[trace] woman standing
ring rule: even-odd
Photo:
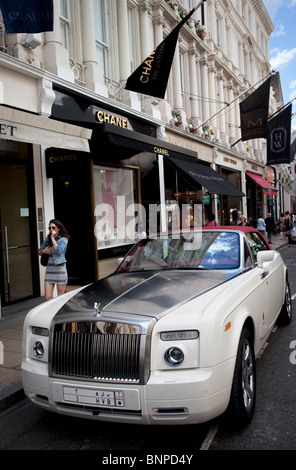
[[[57,285],[57,292],[59,296],[65,293],[68,280],[65,254],[67,249],[68,241],[70,237],[66,229],[62,223],[56,219],[52,219],[49,224],[49,233],[38,251],[39,256],[45,254],[49,255],[48,262],[46,267],[45,282],[45,300],[50,300],[53,296],[53,292],[55,284]]]
[[[286,211],[285,213],[284,220],[285,218],[286,228],[286,232],[290,231],[291,229],[291,219],[289,211]],[[287,232],[286,235],[287,237]]]
[[[280,238],[281,240],[284,236],[285,238],[286,226],[286,221],[284,213],[281,213],[281,215],[279,219],[280,233]]]

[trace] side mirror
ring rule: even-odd
[[[117,266],[119,266],[123,260],[125,258],[121,257],[123,258],[118,258],[117,261]]]
[[[274,250],[267,250],[265,251],[261,251],[257,253],[257,264],[259,268],[263,268],[263,265],[264,263],[273,261],[275,254]]]

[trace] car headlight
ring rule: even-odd
[[[180,348],[176,347],[169,347],[165,352],[164,356],[165,362],[169,365],[173,367],[180,365],[184,360],[184,354],[182,350]]]
[[[199,364],[200,333],[196,328],[181,329],[172,329],[175,328],[171,324],[167,325],[164,321],[162,325],[157,324],[158,331],[156,330],[152,340],[151,371],[161,370],[176,373],[179,370],[198,368]],[[171,369],[175,369],[175,372]]]
[[[33,351],[34,355],[36,358],[41,359],[43,357],[44,353],[44,347],[41,341],[36,341],[33,346]]]

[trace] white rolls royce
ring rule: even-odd
[[[89,419],[152,425],[202,423],[226,412],[241,425],[248,423],[253,416],[256,397],[256,360],[276,322],[290,324],[292,311],[287,269],[279,252],[273,250],[257,230],[249,227],[216,227],[166,233],[139,241],[126,256],[113,274],[92,284],[41,304],[30,311],[25,320],[23,338],[22,372],[24,392],[37,405],[55,412]]]

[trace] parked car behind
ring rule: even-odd
[[[294,226],[290,231],[288,238],[290,244],[291,243],[296,243],[296,227]]]

